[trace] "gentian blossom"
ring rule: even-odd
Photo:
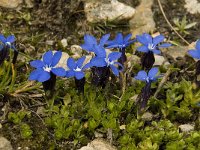
[[[95,37],[91,35],[87,34],[85,34],[84,37],[84,44],[81,45],[81,48],[89,52],[95,52],[95,48],[93,47],[101,47],[103,48],[105,44],[108,40],[110,36],[110,34],[107,34],[103,36],[102,37],[99,42],[98,44],[97,41]]]
[[[163,42],[165,37],[163,35],[159,35],[153,38],[152,36],[146,33],[145,33],[141,35],[137,35],[136,37],[137,41],[141,43],[143,45],[137,48],[137,50],[141,52],[147,53],[151,51],[152,52],[155,54],[159,54],[162,52],[158,49],[161,48],[166,48],[171,46],[171,44],[169,43],[165,43],[161,44],[159,43]]]
[[[83,79],[85,75],[83,71],[88,68],[89,64],[86,64],[84,67],[83,64],[86,58],[85,56],[80,58],[76,61],[72,58],[68,58],[67,63],[67,67],[68,65],[69,70],[66,71],[66,77],[71,78],[69,77],[74,77],[78,80],[82,79],[82,77]]]
[[[120,60],[119,62],[123,64],[125,63],[123,62],[125,62],[127,58],[126,59],[125,51],[126,47],[127,47],[131,44],[137,40],[131,40],[132,34],[129,34],[124,37],[123,37],[122,33],[117,33],[117,34],[114,40],[110,41],[109,41],[106,43],[107,45],[106,49],[107,48],[118,48],[121,53],[122,51],[122,57],[121,55]]]
[[[62,53],[61,51],[58,51],[53,54],[53,52],[52,51],[48,51],[43,55],[43,59],[41,60],[35,60],[30,62],[30,65],[35,68],[36,68],[30,75],[29,80],[35,80],[40,82],[44,82],[50,79],[51,78],[51,74],[53,75],[60,76],[62,77],[66,75],[66,71],[61,67],[56,67],[61,57]]]
[[[157,80],[160,76],[157,76],[158,70],[158,68],[151,68],[153,69],[149,70],[148,74],[143,70],[138,72],[138,73],[135,77],[135,79],[140,80],[145,82],[146,84],[143,88],[141,92],[138,96],[137,98],[137,102],[139,106],[140,109],[139,110],[140,113],[146,106],[151,94],[151,84],[152,82]]]
[[[11,49],[13,45],[12,45],[15,41],[15,36],[13,35],[9,35],[11,36],[6,37],[1,34],[0,35],[0,40],[3,44],[4,45],[8,45]]]
[[[200,74],[200,41],[199,39],[196,43],[195,49],[189,50],[188,53],[189,55],[196,59],[198,59],[198,61],[196,63],[196,77],[195,81],[197,86],[200,87],[200,82],[198,78],[198,77]]]
[[[104,48],[96,47],[95,46],[95,50],[97,55],[93,58],[91,60],[91,64],[92,66],[101,67],[106,67],[111,68],[112,71],[114,75],[118,76],[120,71],[122,71],[123,67],[119,62],[116,61],[121,57],[121,52],[112,52],[107,55],[105,50]],[[117,65],[121,67],[121,69],[120,70],[115,66]]]
[[[9,53],[9,49],[13,49],[14,51],[13,62],[12,60],[13,64],[15,64],[18,54],[18,52],[15,47],[14,44],[15,40],[15,36],[14,35],[10,35],[7,37],[6,37],[1,34],[0,35],[0,41],[2,44],[0,47],[0,64],[2,64],[5,59],[8,58]]]
[[[144,52],[144,53],[141,59],[142,67],[145,69],[149,70],[153,65],[155,61],[154,54],[159,54],[162,52],[158,49],[161,48],[166,48],[172,45],[169,43],[167,43],[159,44],[164,41],[164,37],[163,35],[159,35],[154,38],[150,35],[146,33],[145,33],[141,35],[137,35],[136,37],[137,41],[141,43],[143,45],[139,47],[138,46],[137,51]]]
[[[144,81],[147,83],[150,83],[157,80],[160,76],[157,76],[158,70],[158,68],[151,68],[153,69],[149,70],[148,74],[143,70],[138,72],[138,73],[135,77],[135,79],[139,80]]]
[[[196,49],[189,50],[188,53],[189,55],[196,59],[200,59],[200,41],[199,39],[196,43],[195,49],[196,47]]]

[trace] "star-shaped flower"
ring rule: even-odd
[[[93,58],[92,58],[90,62],[91,66],[102,67],[110,67],[113,73],[117,76],[118,76],[120,71],[122,71],[123,67],[119,62],[116,61],[121,57],[121,52],[112,52],[107,55],[105,49],[103,48],[101,48],[97,46],[96,48],[95,46],[96,53],[97,51],[97,56]],[[116,66],[116,65],[120,66],[122,69],[119,70]]]
[[[87,34],[85,34],[84,39],[84,44],[81,45],[82,49],[86,50],[90,52],[95,52],[94,46],[95,48],[95,46],[104,47],[105,43],[106,43],[110,36],[110,34],[107,34],[103,36],[102,37],[99,42],[98,44],[97,41],[95,37],[91,35]]]
[[[141,52],[148,53],[150,51],[151,51],[155,54],[159,54],[161,53],[159,49],[160,48],[166,48],[172,45],[169,43],[165,43],[161,44],[159,43],[163,42],[165,37],[163,35],[159,35],[154,38],[150,35],[146,33],[145,33],[141,35],[137,35],[136,37],[137,41],[141,43],[143,45],[137,48],[137,50]]]
[[[194,58],[199,59],[200,59],[200,41],[199,39],[196,43],[195,49],[196,47],[196,49],[190,50],[189,49],[188,54]]]
[[[58,51],[53,54],[53,52],[51,51],[47,51],[43,56],[43,60],[35,60],[30,62],[30,64],[31,66],[36,68],[30,75],[29,80],[36,80],[40,82],[44,82],[50,79],[50,73],[52,73],[58,76],[60,76],[62,77],[66,75],[66,71],[61,67],[56,67],[61,57],[62,53],[61,51]]]
[[[0,41],[5,45],[7,45],[11,47],[12,45],[15,41],[15,36],[14,35],[10,35],[7,37],[6,37],[1,34],[0,35]]]
[[[137,40],[130,40],[132,36],[132,34],[129,34],[124,37],[123,37],[122,33],[117,33],[117,34],[114,40],[110,41],[109,41],[106,43],[107,45],[106,49],[107,48],[117,48],[122,49],[127,47],[131,44]]]
[[[151,68],[153,69],[149,70],[148,74],[143,70],[139,71],[138,73],[134,78],[138,80],[144,81],[148,83],[150,83],[157,80],[159,77],[161,77],[161,76],[157,76],[158,70],[158,68]]]
[[[68,67],[70,69],[66,71],[66,77],[74,77],[79,80],[83,78],[85,75],[83,71],[91,66],[90,65],[89,63],[84,66],[83,65],[84,62],[86,58],[85,56],[80,58],[76,61],[72,58],[70,57],[69,59],[68,57],[67,64]]]

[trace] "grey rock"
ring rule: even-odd
[[[79,150],[117,150],[117,148],[109,144],[109,143],[102,139],[98,138],[99,139],[96,139],[91,142],[86,146],[83,147]]]
[[[67,39],[63,39],[62,38],[61,43],[64,48],[68,46],[68,42]]]
[[[5,138],[4,137],[0,137],[0,150],[13,150],[12,146],[11,145],[10,141],[9,141]]]
[[[124,4],[124,3],[119,2],[116,0],[111,0],[107,1],[101,0],[102,1],[90,0],[86,0],[85,3],[84,8],[86,15],[87,21],[93,23],[95,23],[105,21],[111,21],[118,22],[124,20],[128,20],[132,18],[135,13],[135,9],[129,6]]]
[[[142,120],[147,121],[151,121],[153,117],[152,113],[148,112],[146,112],[142,115],[141,119],[142,117]]]
[[[82,55],[83,50],[82,49],[79,45],[72,45],[70,49],[71,49],[71,51],[73,54],[73,58],[80,58]]]
[[[16,8],[24,1],[22,0],[0,0],[0,5],[1,7],[10,8]]]
[[[190,124],[182,124],[184,125],[180,125],[179,127],[182,133],[183,132],[189,132],[194,130],[194,125]]]
[[[135,14],[131,20],[129,21],[131,33],[133,34],[133,36],[144,33],[145,32],[153,32],[155,29],[155,23],[153,17],[153,13],[151,9],[151,8],[153,4],[153,0],[142,0],[139,6],[137,7],[136,8]]]
[[[162,56],[160,55],[154,55],[155,59],[155,63],[154,64],[155,66],[159,66],[163,65],[166,66],[171,64]]]
[[[184,6],[188,12],[192,14],[196,14],[200,13],[200,2],[197,0],[185,0],[185,5]]]
[[[161,50],[168,55],[171,55],[169,56],[173,57],[174,60],[176,60],[176,58],[180,57],[184,57],[187,53],[189,49],[187,46],[171,46],[171,47],[164,49]]]

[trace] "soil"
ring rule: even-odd
[[[196,41],[200,36],[199,27],[200,29],[200,24],[199,19],[200,21],[200,15],[198,14],[191,14],[184,8],[185,2],[185,0],[161,0],[161,3],[164,11],[168,19],[172,25],[173,26],[175,26],[174,22],[173,24],[173,19],[175,18],[179,18],[181,21],[183,17],[186,16],[188,23],[197,22],[197,24],[193,27],[187,30],[188,31],[191,33],[188,35],[181,34],[189,43]],[[156,28],[160,33],[164,33],[166,35],[172,40],[178,41],[183,45],[184,43],[180,39],[169,26],[163,16],[161,11],[160,10],[157,0],[154,0],[154,4],[152,8],[152,9],[154,13],[154,20],[156,24]]]

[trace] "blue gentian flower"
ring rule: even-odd
[[[138,73],[135,77],[135,79],[139,80],[144,81],[147,83],[150,83],[157,80],[160,76],[157,76],[158,70],[158,68],[151,68],[153,69],[149,70],[148,74],[143,70],[138,72]]]
[[[95,52],[95,48],[94,47],[96,46],[100,47],[104,47],[105,44],[108,40],[110,36],[110,34],[107,34],[103,36],[102,37],[99,42],[98,44],[97,41],[95,37],[91,35],[87,34],[85,34],[84,37],[84,44],[81,45],[82,49],[83,49],[89,52]]]
[[[12,44],[15,42],[15,36],[14,35],[10,35],[7,37],[6,37],[1,34],[0,35],[0,41],[4,44],[2,45],[7,45],[11,48],[12,48]]]
[[[76,61],[72,58],[68,58],[67,63],[67,65],[69,69],[70,70],[66,71],[66,77],[74,77],[79,80],[83,78],[84,78],[85,75],[83,71],[91,66],[90,65],[89,63],[84,66],[83,65],[84,62],[86,57],[85,56],[80,58]]]
[[[56,67],[61,57],[62,53],[61,51],[58,51],[53,54],[53,52],[52,51],[48,51],[43,55],[43,59],[41,60],[35,60],[30,62],[30,64],[31,66],[36,68],[30,75],[29,80],[36,80],[40,82],[44,82],[50,79],[51,75],[50,74],[52,73],[57,76],[61,76],[62,77],[66,75],[66,71],[61,67]]]
[[[130,40],[132,36],[132,34],[129,34],[124,37],[123,37],[122,33],[117,33],[117,34],[114,40],[110,41],[109,41],[106,43],[107,45],[106,49],[107,48],[117,48],[122,49],[127,47],[131,44],[137,40]]]
[[[137,41],[141,43],[143,45],[137,48],[137,50],[141,52],[148,53],[150,51],[154,53],[155,54],[159,54],[162,52],[158,49],[161,48],[166,48],[172,45],[169,43],[167,43],[159,44],[164,41],[164,37],[163,35],[159,35],[154,38],[150,35],[146,33],[145,33],[141,35],[137,35],[136,37]]]
[[[188,54],[194,58],[199,59],[200,59],[200,41],[199,39],[196,43],[195,49],[196,47],[196,49],[190,50],[189,49]]]
[[[119,62],[116,61],[121,57],[121,54],[123,53],[119,52],[112,52],[108,54],[108,55],[107,57],[106,52],[104,48],[96,47],[95,49],[97,56],[93,58],[92,58],[90,62],[91,66],[102,67],[110,67],[112,71],[114,74],[114,75],[118,76],[120,71],[122,71],[123,67]],[[115,66],[117,65],[121,67],[121,69],[120,70]]]

